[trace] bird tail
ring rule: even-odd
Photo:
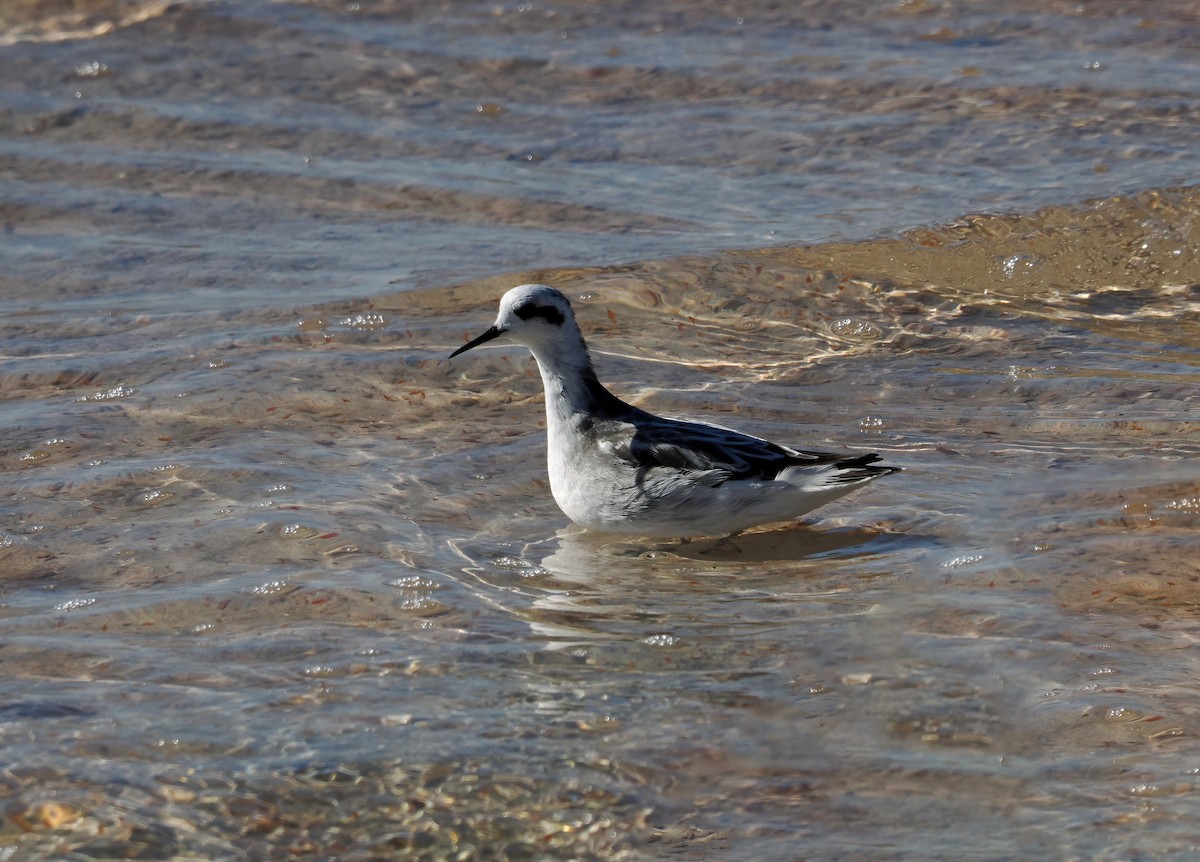
[[[841,487],[866,483],[885,475],[899,471],[902,468],[875,464],[882,458],[878,454],[871,453],[862,455],[840,458],[828,456],[820,462],[807,464],[795,464],[784,469],[776,478],[787,481],[796,481],[814,491],[822,488]]]
[[[882,476],[901,471],[899,467],[874,464],[882,458],[877,453],[870,453],[864,455],[843,459],[833,464],[829,474],[826,478],[826,482],[830,484],[844,484],[864,482],[873,480]]]

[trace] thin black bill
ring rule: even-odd
[[[453,358],[473,348],[496,338],[503,334],[504,330],[493,326],[477,337],[468,342],[450,354],[449,358]]]

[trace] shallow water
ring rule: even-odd
[[[1200,597],[1200,219],[1196,15],[1190,4],[1006,4],[1004,10],[950,3],[743,5],[736,18],[720,3],[510,5],[369,3],[11,4],[0,11],[0,220],[0,393],[0,681],[0,841],[6,858],[1177,859],[1200,846],[1196,610]],[[788,528],[750,533],[731,546],[612,539],[570,529],[552,502],[545,476],[540,383],[528,354],[505,346],[444,358],[490,323],[505,288],[535,279],[570,293],[605,380],[634,403],[812,447],[874,450],[907,469]]]

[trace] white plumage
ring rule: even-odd
[[[554,499],[569,519],[588,529],[653,537],[725,536],[757,525],[791,520],[901,468],[877,465],[878,454],[851,456],[793,449],[715,425],[662,418],[622,402],[599,383],[568,299],[554,287],[532,284],[513,288],[502,297],[495,325],[451,354],[451,358],[503,334],[530,349],[538,363],[546,394],[549,476]]]

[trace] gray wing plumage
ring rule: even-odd
[[[836,467],[838,472],[829,479],[838,483],[860,481],[897,468],[868,466],[881,458],[876,454],[849,456],[824,452],[797,450],[728,429],[706,424],[664,419],[640,412],[626,419],[634,426],[632,434],[615,443],[614,451],[620,458],[641,469],[666,468],[695,472],[719,471],[726,474],[722,479],[772,479],[788,467]]]

